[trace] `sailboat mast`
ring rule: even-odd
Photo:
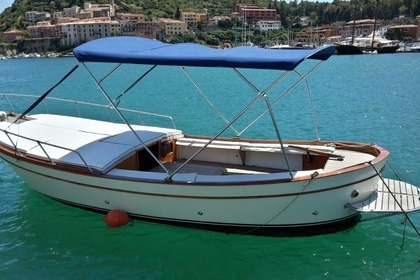
[[[373,48],[375,35],[376,30],[377,18],[377,13],[379,1],[380,0],[376,0],[376,2],[374,12],[374,26],[373,31],[371,44],[371,48]]]
[[[355,30],[356,22],[356,18],[358,6],[358,2],[356,1],[354,2],[356,2],[354,10],[353,19],[352,34],[351,41],[351,45],[355,44],[354,43]]]

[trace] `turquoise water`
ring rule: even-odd
[[[111,230],[103,223],[101,215],[70,207],[48,199],[33,191],[4,163],[0,161],[0,279],[272,279],[420,279],[420,240],[409,224],[404,230],[402,215],[364,222],[351,229],[334,234],[301,238],[278,238],[232,235],[180,228],[137,221],[126,227]],[[389,162],[403,180],[419,186],[420,152],[420,54],[393,54],[389,55],[335,56],[319,67],[310,78],[312,96],[317,114],[321,139],[349,140],[379,143],[392,152]],[[224,122],[209,123],[210,110],[197,106],[204,99],[198,95],[192,95],[182,88],[194,89],[192,85],[177,72],[164,68],[165,74],[163,80],[154,74],[141,85],[136,86],[121,104],[125,107],[145,109],[151,107],[161,113],[173,112],[177,127],[193,133],[220,130]],[[76,64],[73,58],[29,59],[0,61],[0,92],[42,94]],[[311,114],[302,88],[297,88],[295,94],[286,96],[283,104],[276,107],[276,113],[282,124],[282,133],[287,139],[316,138],[311,126]],[[236,85],[233,90],[218,95],[215,102],[229,119],[239,112],[237,107],[255,97],[255,93],[240,85],[228,71],[212,71],[201,74],[191,70],[191,74],[206,88],[223,89],[213,82],[205,83],[204,78],[217,73],[217,79]],[[96,100],[99,96],[86,94],[80,81],[83,71],[76,70],[75,78],[67,81],[62,88],[73,91],[88,100]],[[124,90],[117,81],[130,80],[138,70],[127,66],[123,76],[112,77],[105,85],[110,88],[114,97]],[[270,72],[256,74],[244,71],[260,88],[264,79],[275,79]],[[258,123],[253,131],[245,134],[263,137],[273,137],[268,127]],[[420,212],[409,214],[412,221],[420,229]],[[384,172],[387,177],[395,177],[389,168]],[[242,128],[248,121],[236,125]],[[274,93],[283,89],[279,86]],[[181,81],[181,87],[175,83]]]

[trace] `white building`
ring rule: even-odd
[[[114,5],[106,4],[94,4],[87,2],[85,2],[84,5],[84,10],[87,12],[91,12],[93,13],[93,17],[111,17],[115,16],[115,12]]]
[[[216,25],[218,25],[219,21],[223,21],[230,20],[231,18],[227,16],[215,16],[209,20],[210,23]]]
[[[37,11],[28,11],[26,12],[25,13],[25,21],[30,22],[35,22],[35,20],[36,16],[40,13]]]
[[[78,6],[73,6],[69,8],[64,8],[62,12],[62,17],[69,17],[76,18],[78,13],[80,12],[80,7]]]
[[[261,31],[277,30],[281,28],[281,22],[279,21],[258,21],[256,24],[256,28],[260,30]]]
[[[57,32],[61,39],[61,46],[71,47],[92,40],[100,38],[113,36],[118,34],[121,32],[120,25],[118,21],[112,21],[106,18],[107,19],[101,19],[89,20],[73,22],[57,24]]]

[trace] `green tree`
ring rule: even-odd
[[[178,19],[180,19],[181,15],[181,13],[178,5],[176,8],[175,18]]]

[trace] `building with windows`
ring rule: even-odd
[[[145,15],[140,14],[123,13],[125,14],[118,14],[117,16],[120,23],[121,31],[122,35],[127,36],[136,36],[155,39],[157,35],[159,29],[158,25],[156,21],[146,21]]]
[[[4,38],[6,43],[13,43],[23,38],[23,32],[15,29],[8,31],[3,33]]]
[[[195,12],[181,12],[180,19],[182,21],[186,23],[189,28],[195,28],[197,25],[197,16]]]
[[[388,30],[387,34],[387,38],[391,39],[392,40],[403,40],[407,38],[411,38],[411,40],[417,40],[419,39],[418,35],[418,31],[419,25],[392,25],[394,26],[390,26],[386,29]]]
[[[212,17],[209,21],[210,23],[214,25],[218,25],[219,21],[225,21],[230,20],[232,19],[228,16],[216,16]]]
[[[366,19],[364,20],[358,20],[354,22],[352,21],[348,22],[343,26],[338,28],[338,35],[339,35],[343,38],[351,38],[353,33],[353,28],[354,30],[354,37],[365,37],[369,35],[373,32],[374,28],[374,20],[372,19]],[[378,21],[377,26],[380,26],[380,23]]]
[[[163,32],[163,36],[167,37],[171,37],[180,34],[185,34],[187,31],[187,23],[183,21],[165,18],[161,18],[158,20],[158,24],[162,32]]]
[[[156,21],[145,21],[141,22],[138,22],[138,28],[134,30],[133,35],[135,36],[153,39],[156,39],[158,36],[159,30],[160,30]]]
[[[30,22],[42,21],[50,18],[51,16],[49,13],[45,12],[31,11],[27,11],[29,12],[25,12],[25,21]]]
[[[73,6],[69,8],[64,8],[62,12],[62,17],[66,17],[77,18],[77,15],[80,11],[81,10],[79,6]]]
[[[29,11],[25,12],[25,21],[30,22],[35,22],[35,16],[40,12],[36,11]]]
[[[57,24],[57,35],[61,38],[60,45],[66,47],[75,46],[88,41],[100,38],[113,36],[121,33],[120,24],[118,21],[113,21],[107,18],[101,19],[96,19]]]
[[[51,24],[49,21],[42,21],[37,23],[37,25],[33,26],[28,26],[27,29],[29,33],[29,37],[32,38],[47,38],[56,37],[56,26]]]
[[[281,22],[279,21],[258,21],[256,24],[256,28],[260,30],[260,31],[264,31],[277,30],[281,28]]]
[[[114,17],[115,15],[115,10],[113,5],[107,4],[92,4],[87,2],[85,3],[84,4],[84,8],[83,10],[87,12],[91,12],[93,15],[93,17]]]
[[[244,22],[255,24],[259,21],[278,21],[279,17],[276,10],[274,9],[261,8],[253,5],[239,4],[237,4],[234,9],[234,13],[238,13],[241,20]]]
[[[146,21],[145,15],[144,14],[140,14],[124,13],[120,13],[122,14],[117,14],[117,16],[118,20],[123,21],[138,22],[142,22]]]

